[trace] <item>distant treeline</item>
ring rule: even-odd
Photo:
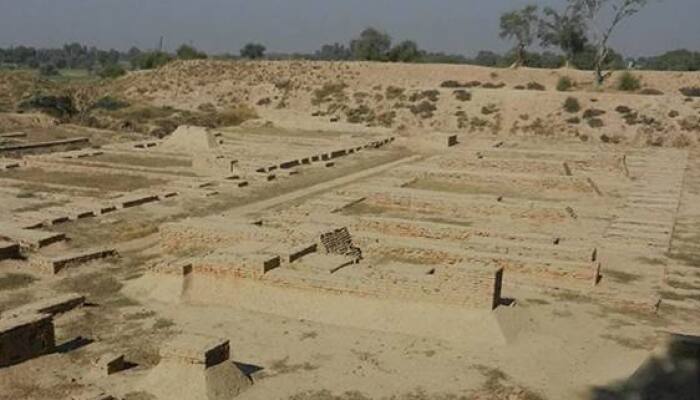
[[[324,45],[313,54],[265,54],[265,47],[259,44],[250,43],[243,48],[238,55],[228,54],[209,55],[189,45],[182,45],[174,52],[142,50],[134,46],[127,51],[105,50],[76,43],[67,44],[60,48],[49,49],[20,46],[0,49],[0,67],[37,69],[46,75],[58,74],[61,69],[83,69],[108,77],[121,75],[128,69],[152,69],[175,59],[201,59],[205,58],[228,59],[246,58],[251,59],[265,59],[336,60],[363,60],[393,62],[466,64],[493,67],[507,67],[513,64],[515,56],[512,52],[501,54],[491,51],[480,51],[474,57],[421,50],[414,41],[404,41],[392,46],[391,37],[370,27],[348,45],[337,43]],[[682,49],[667,52],[657,56],[631,59],[614,52],[610,56],[613,67],[620,69],[633,65],[635,69],[670,71],[700,71],[700,52]],[[527,66],[537,68],[560,68],[566,63],[564,55],[546,51],[542,52],[527,52]],[[592,69],[595,55],[592,48],[576,55],[573,64],[580,69]]]

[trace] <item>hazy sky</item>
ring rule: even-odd
[[[510,46],[498,38],[498,17],[503,11],[530,3],[542,5],[561,5],[565,0],[528,1],[524,0],[0,0],[0,46],[25,44],[42,47],[55,46],[74,41],[106,48],[111,47],[125,49],[133,45],[153,49],[161,35],[165,36],[167,49],[172,49],[185,41],[209,52],[237,52],[245,42],[259,41],[275,52],[313,52],[323,44],[337,41],[343,43],[367,26],[378,26],[389,32],[395,40],[412,39],[425,49],[471,55],[481,49],[505,50]],[[631,56],[652,54],[676,48],[700,49],[700,0],[654,0],[643,12],[624,24],[612,42],[615,47]]]

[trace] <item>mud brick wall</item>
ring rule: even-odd
[[[117,256],[118,255],[115,249],[97,249],[75,254],[67,255],[50,259],[40,258],[33,261],[42,273],[51,274],[55,274],[65,268],[100,259]]]
[[[195,248],[217,248],[234,246],[241,241],[258,241],[267,239],[265,234],[260,229],[256,229],[252,226],[239,229],[235,229],[231,226],[227,229],[219,229],[215,227],[206,226],[204,223],[198,226],[181,223],[173,223],[160,225],[159,231],[161,242],[164,250],[171,251]]]
[[[392,275],[388,276],[358,277],[345,276],[334,274],[321,274],[285,269],[278,270],[263,279],[279,286],[337,294],[348,294],[365,298],[392,299],[443,304],[450,304],[479,309],[493,309],[500,304],[500,296],[503,273],[502,269],[498,269],[486,266],[471,266],[472,271],[464,273],[453,266],[442,268],[434,274],[420,277]]]
[[[4,367],[12,365],[52,352],[55,346],[54,326],[51,316],[47,315],[35,315],[29,316],[23,315],[0,320],[0,367]]]
[[[19,245],[15,243],[7,242],[0,240],[0,260],[15,258],[18,258],[20,254],[20,249]]]
[[[227,278],[261,279],[267,273],[272,270],[280,267],[281,261],[279,256],[270,254],[258,254],[242,256],[238,256],[234,254],[216,254],[193,262],[193,270],[195,274],[199,274]]]

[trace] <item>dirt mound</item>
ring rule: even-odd
[[[206,128],[201,127],[189,126],[184,125],[179,127],[165,140],[161,146],[163,150],[164,150],[189,154],[206,154],[211,152],[211,140],[210,135]]]
[[[700,102],[683,96],[679,90],[700,78],[697,73],[635,72],[643,84],[638,92],[621,92],[614,88],[619,74],[614,74],[603,89],[595,87],[591,72],[566,69],[552,70],[523,68],[515,70],[455,65],[395,64],[361,62],[251,61],[239,62],[201,60],[174,62],[154,71],[133,73],[114,82],[107,90],[126,98],[186,110],[222,110],[243,106],[252,107],[263,119],[292,127],[305,126],[311,121],[323,122],[330,127],[346,124],[364,127],[379,127],[410,132],[437,131],[576,138],[581,141],[683,147],[697,143],[700,127],[695,120]],[[577,98],[581,109],[575,112],[566,111],[563,105],[568,97]],[[564,76],[573,82],[573,88],[566,92],[556,91],[557,83]],[[629,112],[618,112],[621,106]]]

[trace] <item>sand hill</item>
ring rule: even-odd
[[[263,119],[283,125],[308,127],[311,121],[332,125],[347,123],[363,127],[381,126],[401,131],[489,132],[494,134],[578,137],[582,140],[645,145],[684,147],[698,142],[700,101],[682,95],[679,90],[694,85],[700,77],[699,73],[657,72],[633,72],[641,79],[642,89],[632,93],[614,89],[620,74],[613,74],[604,88],[596,88],[590,72],[566,69],[552,70],[523,68],[515,70],[456,65],[397,64],[358,62],[265,61],[255,62],[188,61],[172,63],[158,70],[134,73],[116,81],[105,90],[133,101],[145,101],[152,104],[190,110],[216,109],[222,111],[241,105],[253,106]],[[567,92],[556,91],[560,77],[569,77],[575,85]],[[579,106],[566,111],[562,105],[568,97],[576,98]]]

